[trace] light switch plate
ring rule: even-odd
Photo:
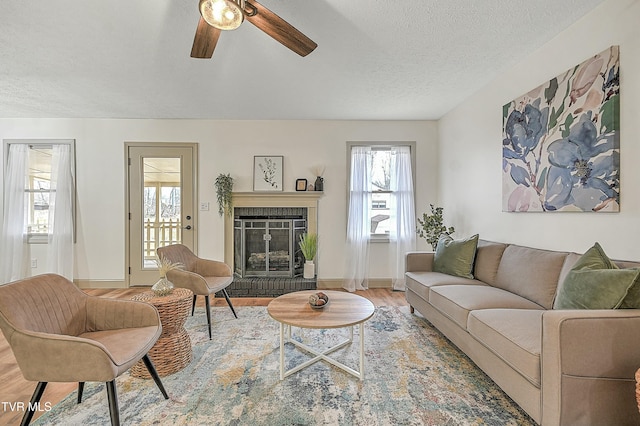
[[[201,202],[200,205],[200,211],[209,211],[209,202]]]

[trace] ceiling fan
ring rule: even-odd
[[[222,31],[235,29],[246,19],[268,35],[283,45],[301,56],[306,56],[316,48],[317,44],[290,24],[255,0],[199,0],[199,7],[201,15],[197,28],[191,53],[192,58],[211,58]]]

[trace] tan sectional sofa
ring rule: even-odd
[[[552,310],[557,287],[579,258],[579,254],[546,250],[479,240],[473,271],[474,279],[461,278],[432,271],[434,254],[429,252],[413,252],[406,255],[406,297],[412,311],[416,310],[464,352],[540,425],[639,425],[640,417],[635,397],[635,372],[640,366],[640,309],[592,310]],[[640,263],[616,262],[621,267],[640,267]]]

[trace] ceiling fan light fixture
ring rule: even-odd
[[[245,0],[200,0],[199,5],[200,12],[204,20],[210,25],[221,30],[232,30],[238,28],[245,18],[243,12],[245,4]]]

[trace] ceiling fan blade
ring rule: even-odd
[[[221,30],[211,26],[201,17],[198,24],[190,56],[193,58],[211,58],[221,33]]]
[[[305,56],[312,52],[318,45],[305,35],[283,19],[259,3],[255,0],[246,0],[246,4],[245,8],[249,13],[245,14],[245,18],[254,25],[271,37],[277,41],[301,56]]]

